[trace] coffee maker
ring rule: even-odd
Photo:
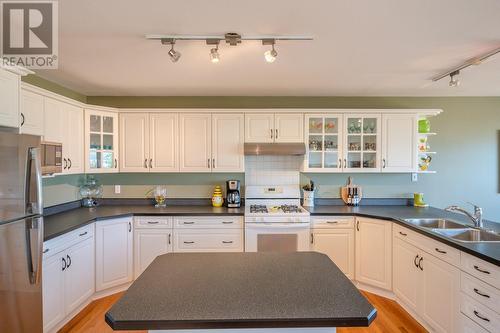
[[[230,208],[238,208],[241,206],[240,185],[240,181],[238,180],[228,180],[226,183],[226,199],[227,207]]]

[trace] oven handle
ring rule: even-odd
[[[288,223],[268,223],[263,222],[259,223],[247,223],[245,224],[246,228],[251,229],[260,229],[264,228],[269,229],[292,229],[305,228],[309,228],[311,224],[307,223],[292,222]]]

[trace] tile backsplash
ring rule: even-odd
[[[245,185],[298,185],[300,182],[300,169],[303,157],[299,156],[245,156]]]

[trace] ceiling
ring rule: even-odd
[[[447,78],[433,84],[430,78],[473,57],[500,46],[500,0],[377,0],[264,0],[245,1],[241,0],[188,0],[176,1],[154,0],[65,0],[59,2],[59,70],[36,70],[40,76],[86,95],[169,96],[500,96],[500,54],[478,66],[462,70],[460,87],[450,89]],[[167,54],[169,47],[144,38],[144,34],[222,34],[226,32],[237,32],[243,35],[311,35],[315,40],[297,42],[283,41],[277,43],[278,58],[272,65],[264,61],[263,54],[269,47],[248,40],[235,48],[223,43],[220,48],[221,60],[217,65],[209,61],[209,47],[203,42],[179,41],[175,47],[183,56],[177,63],[171,63]]]

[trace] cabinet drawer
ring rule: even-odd
[[[500,290],[500,268],[492,264],[473,256],[463,252],[461,252],[461,269],[466,272],[491,285]]]
[[[460,329],[459,333],[488,333],[488,331],[478,325],[473,321],[466,316],[464,314],[460,313],[460,326],[459,324]]]
[[[460,266],[460,251],[443,243],[399,225],[395,224],[393,230],[393,236],[404,240],[408,242],[422,250],[430,254],[455,266]]]
[[[498,328],[500,327],[500,315],[491,310],[485,306],[477,302],[473,299],[461,292],[460,310],[464,314],[479,325],[487,330],[491,332],[498,332]]]
[[[43,247],[43,260],[47,259],[56,254],[84,240],[89,238],[94,237],[94,223],[85,226],[44,242]]]
[[[135,228],[172,228],[172,217],[158,216],[138,216],[134,218],[135,226]]]
[[[178,228],[233,228],[242,229],[243,225],[241,217],[237,216],[227,216],[223,217],[219,216],[187,216],[185,217],[178,217],[174,218],[174,227]]]
[[[313,229],[340,228],[354,228],[354,217],[336,216],[323,216],[319,217],[311,217],[311,225]]]
[[[243,234],[242,230],[229,229],[227,230],[201,229],[195,230],[185,230],[174,232],[174,252],[243,252]]]
[[[461,272],[461,288],[462,292],[466,294],[470,297],[474,299],[478,302],[486,306],[500,314],[500,290],[493,287],[466,273]]]

